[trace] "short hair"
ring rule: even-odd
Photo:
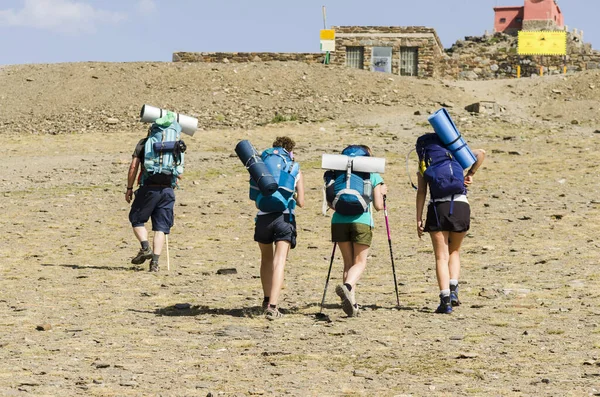
[[[295,141],[290,138],[286,136],[282,136],[284,137],[277,137],[271,146],[276,147],[281,147],[285,149],[286,151],[291,152],[295,147]]]

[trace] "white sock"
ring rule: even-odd
[[[451,287],[457,287],[458,285],[458,280],[456,279],[450,279],[449,283]]]
[[[449,297],[450,295],[450,289],[444,289],[440,291],[440,296],[443,297]]]

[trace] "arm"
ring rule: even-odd
[[[481,149],[475,149],[477,150],[473,150],[473,153],[476,157],[476,161],[472,166],[467,173],[465,177],[465,185],[470,185],[473,181],[473,177],[478,168],[480,167],[483,162],[485,158],[486,153],[485,150]]]
[[[384,202],[383,198],[387,193],[387,187],[388,186],[383,183],[381,183],[374,188],[373,200],[373,204],[374,208],[378,211],[380,211],[384,209]]]
[[[427,183],[421,174],[417,171],[417,177],[418,183],[416,199],[416,215],[417,229],[418,237],[420,238],[423,236],[424,232],[423,211],[426,198],[427,190]]]
[[[139,168],[140,163],[140,159],[134,156],[131,162],[128,173],[127,184],[127,189],[125,195],[125,199],[127,203],[130,203],[133,195],[133,188],[135,183]]]
[[[302,172],[299,172],[298,176],[298,180],[296,184],[296,201],[298,206],[300,207],[304,207],[304,191],[305,193],[304,184],[304,180]]]

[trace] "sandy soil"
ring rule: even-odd
[[[449,82],[406,79],[332,68],[319,70],[305,65],[224,66],[153,64],[77,64],[8,67],[0,70],[0,131],[5,152],[0,183],[3,238],[0,248],[2,290],[0,296],[0,396],[214,396],[281,395],[304,396],[569,396],[600,395],[599,256],[599,93],[599,74],[489,82]],[[426,113],[449,101],[450,110],[471,147],[484,147],[489,155],[469,194],[473,214],[472,227],[462,249],[461,306],[448,316],[433,314],[438,302],[431,242],[417,238],[414,219],[414,193],[406,175],[405,157],[419,135],[427,131]],[[384,178],[389,187],[388,206],[401,306],[397,307],[383,213],[377,213],[374,240],[367,268],[356,295],[363,309],[359,318],[345,318],[333,287],[341,280],[341,257],[337,254],[324,310],[330,321],[317,319],[332,247],[329,238],[329,216],[322,216],[320,155],[359,141],[389,161]],[[176,223],[169,240],[170,271],[163,255],[159,274],[134,269],[129,261],[139,248],[126,218],[129,208],[124,199],[126,174],[133,147],[146,128],[135,120],[140,106],[145,103],[189,109],[202,120],[203,129],[188,139],[187,168],[181,190],[177,190]],[[240,139],[249,139],[260,149],[283,133],[299,142],[295,152],[306,178],[307,207],[298,211],[299,243],[288,259],[282,305],[287,316],[281,321],[269,322],[262,317],[258,248],[252,240],[254,209],[247,197],[247,174],[232,150]],[[462,108],[484,98],[496,100],[506,111],[494,116],[471,115]],[[153,90],[162,73],[177,91],[162,102]],[[206,93],[237,86],[233,99],[210,100]],[[298,100],[275,101],[264,86],[283,93],[298,92]],[[275,110],[298,116],[296,121],[271,123]],[[141,77],[131,72],[142,66],[153,70],[152,76]],[[218,274],[223,268],[236,268],[236,274]],[[347,82],[353,82],[353,99],[349,100]],[[92,66],[97,78],[86,76]],[[278,84],[261,79],[271,75]]]

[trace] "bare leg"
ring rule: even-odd
[[[139,242],[146,241],[148,240],[148,233],[146,228],[144,226],[133,227],[134,236],[135,235]]]
[[[347,278],[349,269],[351,268],[354,262],[353,261],[354,254],[353,253],[353,247],[352,242],[337,242],[338,246],[342,255],[343,261],[344,262],[343,281],[345,283]]]
[[[459,233],[451,232],[450,231],[448,243],[449,257],[449,279],[453,279],[458,280],[460,273],[460,258],[459,251],[463,240],[466,234],[466,232]]]
[[[350,284],[354,288],[360,278],[366,267],[369,246],[356,243],[352,243],[352,265],[349,269],[345,269],[344,276],[344,283]]]
[[[261,263],[260,274],[264,297],[268,297],[270,295],[272,283],[273,273],[273,261],[274,255],[273,248],[273,244],[268,244],[258,243],[261,253]]]
[[[156,231],[154,232],[153,245],[153,253],[156,255],[160,255],[165,241],[165,232]]]
[[[434,232],[430,232],[436,263],[436,274],[440,290],[449,289],[449,253],[448,242],[449,232],[441,231]]]
[[[288,253],[290,248],[290,242],[286,241],[277,241],[275,244],[275,250],[273,258],[273,267],[271,285],[269,299],[269,303],[272,307],[277,305],[281,290],[283,286],[284,278],[284,270]]]

